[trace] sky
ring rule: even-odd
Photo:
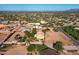
[[[0,11],[62,11],[66,10],[71,9],[79,8],[79,4],[0,4]]]

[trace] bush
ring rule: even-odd
[[[77,40],[79,40],[79,35],[78,37],[79,33],[75,30],[75,27],[73,26],[69,26],[65,27],[62,29],[70,35]]]

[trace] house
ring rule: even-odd
[[[39,22],[42,24],[47,24],[47,22],[42,20]]]
[[[44,32],[43,34],[42,30],[38,30],[36,34],[35,35],[35,36],[38,40],[43,39],[44,39]]]
[[[39,28],[40,24],[41,23],[28,23],[27,26],[33,28]]]

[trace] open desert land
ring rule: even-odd
[[[64,44],[62,45],[73,45],[73,43],[70,39],[70,38],[67,37],[64,33],[60,32],[51,31],[47,31],[45,37],[45,44],[49,46],[52,46],[54,42],[55,43],[56,41],[60,41]]]

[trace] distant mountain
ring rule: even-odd
[[[65,11],[69,12],[79,12],[79,8],[77,9],[71,9]]]
[[[73,9],[63,10],[59,11],[61,10],[57,11],[54,11],[56,10],[52,11],[0,11],[1,12],[79,12],[79,8],[77,8]]]

